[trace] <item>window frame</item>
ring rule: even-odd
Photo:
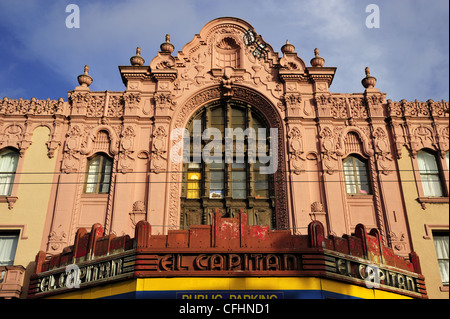
[[[11,210],[18,199],[18,191],[20,179],[20,173],[22,169],[23,162],[23,158],[20,153],[16,148],[10,147],[6,147],[0,150],[0,154],[7,152],[12,151],[18,154],[18,159],[16,165],[13,181],[12,182],[12,186],[10,190],[9,195],[0,195],[0,203],[7,203],[8,205],[8,209],[10,209]]]
[[[425,148],[416,152],[416,156],[411,158],[412,162],[413,171],[416,183],[416,187],[418,195],[417,201],[421,204],[423,209],[426,209],[426,203],[448,203],[449,201],[448,168],[446,171],[445,168],[446,164],[444,159],[435,151],[430,149]],[[442,196],[429,196],[425,195],[421,176],[419,167],[418,156],[419,152],[426,152],[429,154],[434,155],[438,169],[439,178],[442,191]],[[447,182],[444,181],[447,180]]]
[[[239,209],[244,208],[249,217],[248,222],[252,225],[259,222],[257,216],[262,216],[260,220],[264,220],[263,224],[272,228],[276,226],[275,192],[274,185],[274,174],[268,174],[266,179],[255,180],[257,165],[266,166],[270,163],[259,163],[258,155],[253,158],[258,162],[253,164],[250,160],[257,149],[248,148],[248,142],[257,137],[244,135],[244,160],[240,156],[238,162],[236,149],[239,144],[235,144],[237,134],[233,134],[233,151],[228,154],[225,148],[231,137],[226,135],[226,128],[232,129],[241,128],[244,132],[248,128],[262,128],[269,129],[270,125],[259,111],[247,103],[237,100],[220,99],[210,103],[197,110],[189,119],[185,128],[189,133],[190,145],[189,158],[189,162],[183,162],[181,197],[181,227],[189,227],[192,223],[189,214],[193,214],[194,218],[198,220],[201,214],[202,224],[209,224],[212,220],[212,215],[218,208],[223,217],[233,217]],[[222,135],[221,145],[222,149],[221,158],[222,164],[205,162],[201,156],[204,147],[213,140],[200,138],[202,147],[200,151],[201,163],[197,163],[201,167],[195,168],[201,172],[200,193],[199,198],[189,198],[188,173],[192,171],[188,166],[198,155],[199,150],[193,146],[194,138],[194,128],[193,124],[195,120],[201,120],[201,130],[202,136],[206,128],[218,128]],[[233,174],[245,175],[245,183],[233,183]],[[237,198],[233,187],[239,186],[241,191],[245,188],[245,196]],[[266,143],[266,153],[269,153],[270,137],[268,137]],[[218,176],[223,176],[223,186],[222,190],[218,180]],[[233,162],[229,164],[226,156],[232,156]],[[260,190],[261,187],[267,187],[265,192]],[[236,167],[236,163],[241,167]]]
[[[354,153],[349,153],[342,161],[344,179],[344,183],[345,191],[347,196],[369,196],[373,195],[372,184],[369,167],[369,160],[365,159],[361,155]],[[357,162],[358,161],[363,164],[364,171],[367,177],[367,181],[363,184],[360,178],[361,177],[358,173],[360,166],[356,166]],[[346,162],[352,160],[352,170],[353,180],[348,180],[345,167]],[[356,188],[356,192],[352,193],[348,191],[349,186]],[[367,192],[360,192],[365,190],[360,187],[365,184],[367,184]]]
[[[0,266],[10,266],[14,265],[16,256],[17,255],[17,251],[21,237],[21,232],[20,230],[12,229],[0,229],[0,240],[2,236],[3,237],[10,237],[15,239],[15,241],[13,245],[14,251],[12,254],[12,260],[9,261],[9,263],[2,264],[2,260],[0,260]],[[11,252],[13,251],[12,249]]]
[[[8,182],[9,186],[6,187],[8,187],[8,191],[4,194],[0,194],[0,196],[11,196],[15,182],[17,172],[18,164],[20,158],[20,154],[19,152],[15,150],[10,148],[7,148],[0,151],[0,162],[4,155],[11,153],[14,154],[15,160],[14,166],[12,170],[10,171],[4,172],[0,172],[0,176],[3,175],[12,175],[10,176],[6,177],[10,179]]]
[[[113,168],[114,161],[111,157],[104,153],[97,153],[87,160],[87,166],[86,164],[87,169],[85,175],[84,194],[95,194],[100,195],[105,194],[109,194],[111,187]],[[91,175],[90,170],[92,163],[99,158],[99,168],[96,174],[95,182],[88,182]],[[108,163],[110,164],[109,181],[107,183],[103,180],[102,182],[103,175],[107,175],[104,173]],[[88,191],[88,184],[95,184],[94,191]],[[108,184],[108,190],[104,192],[100,190],[102,190],[105,184]],[[105,166],[105,161],[108,161],[106,164]]]
[[[432,239],[436,254],[436,259],[438,266],[438,270],[440,275],[441,281],[440,290],[443,291],[449,291],[449,283],[448,278],[446,283],[442,275],[441,268],[439,267],[440,261],[447,261],[447,269],[448,269],[449,257],[448,255],[447,258],[440,258],[438,251],[436,247],[436,238],[439,237],[447,237],[447,242],[449,237],[449,233],[448,228],[445,230],[433,229],[432,232]],[[448,270],[447,271],[447,277],[448,277]]]
[[[183,184],[185,184],[184,190],[181,196],[187,199],[194,199],[198,200],[203,197],[207,197],[211,200],[220,200],[226,197],[236,200],[244,200],[250,197],[258,199],[269,199],[274,197],[273,183],[272,178],[267,178],[267,197],[256,196],[255,185],[256,180],[254,176],[255,164],[248,162],[248,155],[247,142],[245,139],[244,144],[245,159],[243,164],[245,167],[241,168],[232,167],[236,163],[235,148],[233,152],[233,163],[225,163],[225,156],[222,156],[224,181],[223,186],[223,196],[220,198],[211,198],[211,190],[210,186],[211,182],[211,171],[219,171],[219,169],[211,168],[211,164],[205,163],[199,163],[200,168],[192,169],[188,167],[189,163],[183,163]],[[240,105],[238,101],[228,103],[221,101],[220,103],[209,105],[203,108],[189,120],[188,127],[195,120],[199,120],[199,114],[202,122],[202,131],[210,127],[211,119],[211,111],[221,107],[223,108],[224,129],[229,128],[233,128],[232,117],[232,109],[239,108],[246,113],[244,122],[246,126],[254,128],[253,118],[256,117],[258,122],[264,127],[268,129],[268,126],[258,114],[254,114],[249,106]],[[187,195],[189,190],[188,185],[189,179],[188,174],[197,170],[201,174],[199,198],[191,198]],[[245,172],[245,197],[233,197],[233,172]],[[225,149],[225,135],[223,135],[222,149]],[[191,131],[190,144],[192,149],[193,137]],[[204,144],[210,141],[202,140],[202,152]],[[190,160],[192,160],[193,152],[191,148],[190,155]]]

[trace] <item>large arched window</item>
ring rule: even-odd
[[[106,155],[102,154],[97,154],[89,160],[88,159],[85,193],[92,193],[96,194],[109,193],[111,179],[112,163],[112,159]]]
[[[358,156],[354,155],[349,155],[343,162],[345,183],[346,189],[347,194],[354,195],[364,195],[371,194],[370,182],[367,165],[367,161],[363,160]]]
[[[420,176],[423,192],[424,196],[429,197],[439,197],[443,196],[443,191],[441,179],[437,161],[435,155],[426,151],[419,151],[417,154],[417,158]]]
[[[264,174],[262,167],[268,167],[269,163],[258,155],[263,153],[268,156],[270,134],[262,117],[249,105],[236,101],[216,101],[201,110],[191,118],[187,126],[190,139],[189,159],[184,159],[183,183],[181,211],[181,225],[186,226],[198,224],[210,224],[213,213],[218,209],[224,217],[234,217],[242,208],[247,212],[249,224],[268,225],[274,227],[273,204],[273,174]],[[258,134],[263,132],[266,137],[262,140]]]
[[[19,157],[19,153],[14,150],[7,149],[0,152],[0,196],[7,196],[11,195],[11,192],[14,181],[17,165]]]

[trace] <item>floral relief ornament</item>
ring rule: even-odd
[[[119,155],[118,164],[118,172],[124,173],[131,172],[134,159],[132,155],[134,151],[133,150],[133,140],[135,136],[134,130],[131,126],[127,126],[120,135],[121,138],[120,143],[120,147],[118,157]]]
[[[302,135],[298,127],[293,127],[290,131],[288,135],[289,141],[290,139],[289,146],[289,150],[290,154],[291,164],[294,169],[294,174],[300,174],[300,170],[303,170],[303,163],[306,159],[304,155],[302,139]]]
[[[324,127],[320,132],[320,136],[322,140],[322,154],[324,161],[325,166],[328,168],[326,171],[329,175],[333,174],[337,164],[338,158],[338,152],[336,142],[336,137],[335,133],[333,133],[329,127]]]
[[[163,126],[158,126],[155,130],[153,134],[152,152],[151,157],[151,165],[152,171],[157,172],[161,171],[165,167],[167,158],[166,157],[166,139],[167,135],[166,131]]]
[[[374,131],[374,137],[375,153],[379,163],[383,170],[382,173],[388,175],[391,171],[391,165],[393,160],[392,158],[386,133],[383,129],[379,127]]]

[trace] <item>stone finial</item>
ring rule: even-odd
[[[87,65],[85,65],[84,68],[84,74],[78,76],[78,83],[83,87],[89,87],[93,81],[92,77],[88,75],[89,70],[89,66]]]
[[[311,59],[311,61],[310,62],[312,67],[323,67],[325,60],[325,59],[319,56],[319,50],[320,49],[316,48],[314,50],[315,57]]]
[[[141,53],[141,49],[142,48],[138,47],[136,49],[136,55],[130,58],[131,65],[136,66],[140,66],[144,65],[145,61],[140,55]]]
[[[160,48],[162,52],[172,53],[174,50],[174,45],[170,43],[170,35],[168,34],[166,34],[165,38],[165,42],[161,44]]]
[[[290,44],[288,40],[286,40],[286,44],[281,47],[281,50],[283,54],[290,53],[294,53],[295,51],[295,46],[291,44]]]
[[[370,68],[368,67],[366,67],[365,70],[366,77],[362,79],[361,83],[365,87],[363,88],[370,89],[374,88],[377,80],[376,79],[376,78],[370,75]]]

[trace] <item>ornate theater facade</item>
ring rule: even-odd
[[[367,67],[362,82],[364,92],[347,94],[329,92],[337,68],[327,66],[316,48],[308,66],[288,41],[278,54],[246,21],[235,18],[221,18],[209,21],[176,56],[168,34],[155,58],[146,64],[139,47],[128,65],[119,67],[125,91],[90,91],[92,80],[88,65],[78,79],[80,85],[68,93],[68,100],[12,100],[5,97],[0,103],[0,151],[2,172],[0,231],[5,240],[16,235],[15,263],[3,267],[6,279],[10,277],[9,296],[87,298],[326,298],[428,298],[423,273],[424,261],[418,253],[414,239],[424,237],[410,226],[409,214],[448,209],[448,102],[391,101],[375,87],[376,81]],[[407,204],[400,159],[413,163],[418,196],[412,199],[420,208]],[[448,215],[432,221],[419,221],[446,233],[448,246]],[[430,159],[435,168],[424,172],[421,163]]]

